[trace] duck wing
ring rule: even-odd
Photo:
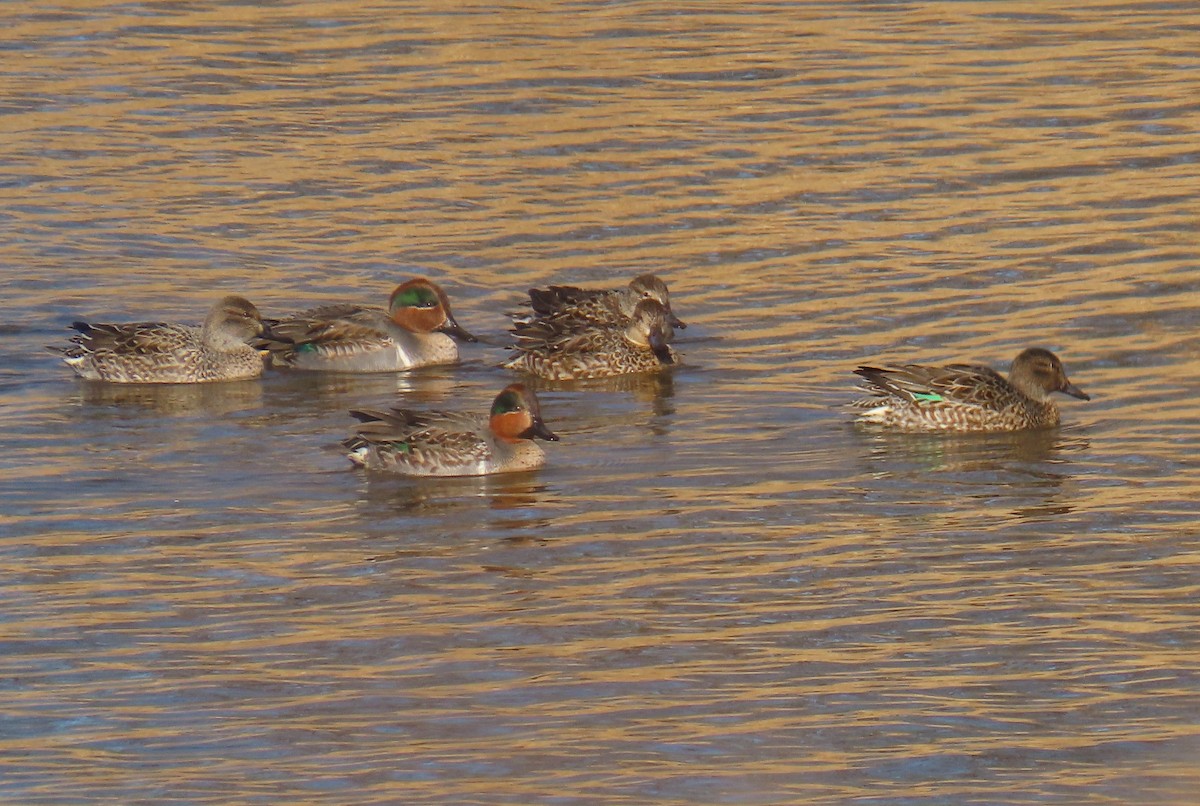
[[[596,289],[585,289],[572,286],[550,286],[545,289],[529,288],[530,304],[536,314],[542,316],[551,315],[564,309],[578,306],[584,303],[595,301],[613,292]]]
[[[397,462],[416,468],[432,468],[447,461],[482,461],[490,455],[490,445],[482,433],[487,424],[477,415],[459,412],[426,412],[394,408],[387,411],[375,410],[351,410],[350,415],[359,421],[352,436],[343,441],[343,445],[353,451],[365,447],[380,453],[388,454]]]
[[[312,309],[288,318],[264,320],[271,334],[256,341],[255,347],[286,356],[305,350],[313,350],[327,356],[352,355],[379,348],[390,341],[383,314],[379,309],[352,305],[332,305]]]
[[[198,338],[199,328],[190,326],[156,322],[127,323],[117,324],[89,323],[78,321],[71,326],[80,333],[70,340],[76,346],[68,349],[68,355],[78,356],[87,353],[104,353],[124,355],[154,355],[173,351]]]
[[[896,397],[913,403],[932,403],[951,401],[960,404],[981,406],[994,404],[996,400],[1012,393],[1011,385],[998,373],[986,365],[956,364],[937,366],[906,364],[884,367],[861,366],[854,371],[865,380],[864,390],[877,397]]]

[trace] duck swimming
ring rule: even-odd
[[[289,369],[357,373],[392,372],[426,366],[458,363],[458,348],[452,336],[467,342],[477,342],[476,338],[460,326],[454,318],[445,292],[436,283],[424,278],[414,278],[396,287],[390,296],[387,308],[350,304],[335,304],[314,308],[279,320],[266,320],[276,338],[263,338],[257,345],[267,351],[272,365]]]
[[[864,409],[858,416],[859,421],[907,431],[938,432],[1013,431],[1057,426],[1061,416],[1050,396],[1054,391],[1087,401],[1090,397],[1069,381],[1059,358],[1047,349],[1030,348],[1021,352],[1013,362],[1007,379],[988,366],[964,364],[933,366],[913,364],[889,365],[885,368],[861,366],[854,372],[866,381],[861,388],[871,396],[856,401],[853,406]]]
[[[544,466],[546,454],[532,439],[558,441],[558,437],[544,425],[536,395],[522,384],[516,383],[508,386],[496,396],[486,417],[470,413],[437,411],[421,412],[398,408],[387,411],[355,410],[349,414],[360,421],[353,436],[342,443],[351,450],[348,457],[353,464],[364,468],[417,476],[474,476],[531,470]]]
[[[154,322],[103,324],[76,321],[71,325],[79,334],[70,339],[72,346],[48,348],[63,355],[65,363],[84,379],[118,383],[196,383],[240,380],[258,377],[264,370],[263,356],[248,342],[268,332],[255,305],[240,296],[226,296],[213,306],[202,326]]]
[[[552,380],[569,380],[608,377],[654,371],[678,363],[678,356],[669,344],[673,333],[665,307],[656,300],[646,299],[638,303],[628,323],[599,326],[575,319],[552,318],[517,324],[514,330],[516,355],[503,363],[503,367],[528,373]]]
[[[677,318],[671,308],[669,291],[665,283],[654,274],[643,274],[631,281],[626,288],[608,290],[602,289],[585,289],[572,286],[550,286],[545,289],[529,288],[530,304],[533,314],[519,315],[515,318],[518,323],[528,323],[538,319],[560,318],[580,320],[597,326],[626,325],[630,322],[637,304],[646,299],[657,301],[665,310],[669,324],[674,328],[685,329],[687,325]]]

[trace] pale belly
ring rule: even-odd
[[[393,372],[431,365],[456,363],[458,355],[452,342],[447,350],[441,345],[420,345],[413,349],[395,342],[389,343],[368,349],[359,348],[352,351],[337,349],[320,349],[297,351],[289,364],[292,368],[301,370],[358,373]]]

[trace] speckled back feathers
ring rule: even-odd
[[[86,379],[120,383],[192,383],[236,380],[257,377],[263,372],[263,356],[247,342],[264,332],[264,326],[256,307],[242,297],[228,296],[215,304],[202,327],[158,322],[95,324],[79,321],[71,325],[78,333],[67,348],[50,348],[62,354],[66,363],[78,374]]]
[[[514,329],[516,355],[503,363],[504,367],[555,380],[589,379],[660,370],[678,362],[678,357],[669,344],[672,332],[664,306],[655,300],[643,300],[635,307],[633,317],[625,324],[599,326],[571,318],[556,317],[517,323]]]
[[[633,279],[626,287],[619,289],[585,289],[572,286],[550,286],[544,289],[529,288],[529,305],[534,313],[515,315],[514,320],[518,325],[531,323],[537,320],[557,320],[561,327],[587,328],[626,325],[631,321],[638,303],[644,300],[654,300],[665,308],[668,323],[674,328],[684,329],[687,325],[677,318],[671,308],[669,291],[665,283],[654,274],[643,274]]]
[[[422,412],[395,407],[387,411],[355,410],[349,413],[360,422],[353,435],[342,444],[350,450],[348,457],[352,463],[365,468],[418,476],[471,476],[536,469],[545,463],[544,451],[531,441],[534,437],[550,441],[559,439],[543,423],[536,395],[521,384],[511,384],[497,395],[487,416],[461,412],[439,411]]]
[[[988,366],[961,364],[930,366],[913,364],[889,365],[885,368],[862,366],[854,371],[865,381],[862,389],[870,395],[855,402],[855,406],[865,410],[857,417],[860,421],[908,431],[1010,431],[1057,426],[1060,418],[1058,407],[1048,398],[1051,392],[1060,392],[1085,400],[1090,398],[1069,381],[1057,356],[1042,348],[1029,348],[1015,358],[1008,380]]]

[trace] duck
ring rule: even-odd
[[[455,321],[446,293],[433,281],[418,276],[399,285],[391,293],[387,308],[353,304],[332,304],[311,309],[280,319],[266,320],[274,337],[261,339],[257,345],[266,351],[272,367],[296,370],[359,373],[393,372],[428,366],[456,364],[459,360],[459,351],[453,337],[471,343],[479,341]]]
[[[533,440],[558,441],[559,437],[544,424],[535,393],[520,382],[505,387],[494,399],[487,417],[471,413],[439,411],[421,412],[395,407],[387,411],[353,410],[349,414],[360,422],[353,436],[341,443],[350,450],[348,457],[353,465],[367,469],[416,476],[444,477],[489,475],[533,470],[545,466],[545,452]]]
[[[598,326],[576,319],[553,318],[515,324],[515,355],[500,365],[505,368],[528,373],[548,380],[571,380],[601,378],[656,371],[678,363],[679,357],[669,344],[673,333],[666,308],[655,299],[644,299],[637,304],[628,323]]]
[[[912,432],[981,432],[1014,431],[1052,427],[1060,424],[1060,412],[1049,396],[1057,392],[1085,401],[1092,399],[1068,379],[1059,356],[1046,349],[1034,347],[1023,350],[1013,361],[1007,379],[989,366],[958,363],[941,366],[930,366],[915,364],[889,365],[885,368],[860,365],[854,372],[866,381],[860,389],[870,394],[852,405],[863,410],[857,417],[859,421]]]
[[[624,289],[585,289],[573,286],[550,286],[544,289],[529,288],[529,304],[533,313],[515,315],[517,324],[527,324],[539,319],[580,320],[597,326],[627,325],[631,321],[634,310],[640,301],[648,299],[657,301],[665,310],[671,328],[684,329],[688,326],[673,313],[667,284],[653,274],[647,273],[634,278]]]
[[[253,304],[241,296],[231,295],[223,298],[211,308],[202,326],[155,322],[107,324],[76,321],[70,326],[79,333],[70,339],[70,346],[48,348],[64,356],[63,361],[83,379],[115,383],[146,383],[175,384],[231,381],[256,378],[264,372],[263,355],[249,342],[270,332]]]

